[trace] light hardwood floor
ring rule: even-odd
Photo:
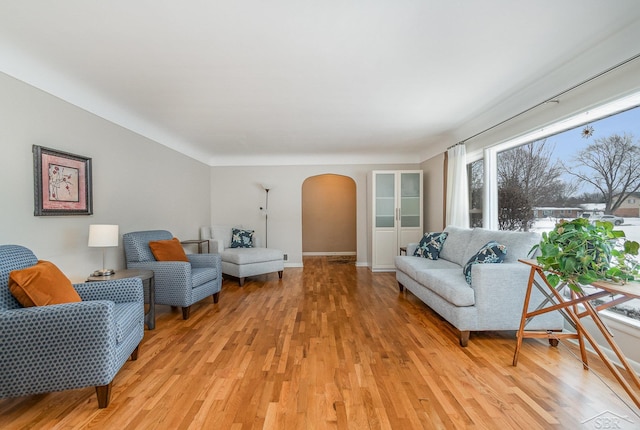
[[[593,371],[583,371],[574,347],[562,341],[559,348],[551,348],[545,340],[525,339],[517,368],[510,365],[515,345],[514,332],[472,333],[468,348],[459,347],[457,331],[408,292],[399,294],[393,273],[372,273],[367,269],[320,257],[306,258],[304,269],[286,269],[282,280],[275,274],[248,279],[242,289],[234,281],[225,281],[218,305],[207,299],[193,307],[189,321],[182,320],[180,311],[159,305],[155,331],[146,331],[137,362],[128,361],[115,378],[110,407],[99,410],[93,387],[12,399],[0,399],[0,429],[36,428],[141,429],[402,429],[443,428],[508,429],[595,428],[595,421],[584,422],[602,413],[627,417],[632,422],[620,421],[620,428],[640,428],[639,412],[612,379],[595,355],[590,357],[595,371],[605,379],[603,383]]]

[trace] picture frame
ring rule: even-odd
[[[36,145],[32,146],[34,168],[34,216],[92,215],[92,162],[90,158]]]

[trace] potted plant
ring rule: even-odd
[[[548,273],[547,280],[555,288],[561,281],[566,282],[570,288],[576,291],[581,291],[580,285],[587,285],[599,280],[605,280],[615,282],[624,282],[635,279],[639,273],[636,258],[640,245],[635,241],[626,240],[624,232],[619,230],[614,230],[613,223],[597,221],[593,223],[584,218],[578,218],[570,221],[560,220],[552,231],[542,233],[542,240],[532,248],[531,253],[539,250],[537,261],[541,268]]]

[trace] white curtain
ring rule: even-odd
[[[469,209],[468,188],[466,158],[466,149],[465,145],[461,143],[456,145],[448,150],[447,182],[446,199],[446,225],[469,228]]]

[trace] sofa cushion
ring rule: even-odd
[[[230,248],[253,248],[253,238],[254,230],[247,230],[243,229],[233,228],[232,231],[232,236],[231,241]]]
[[[502,263],[504,260],[507,253],[507,247],[495,241],[490,241],[480,248],[469,260],[464,266],[463,271],[467,284],[472,284],[471,267],[475,264]]]
[[[195,288],[213,280],[217,279],[217,272],[214,268],[210,267],[192,267],[191,271],[192,281],[192,287]]]
[[[51,262],[40,260],[33,266],[27,268],[11,271],[9,275],[9,289],[11,293],[21,305],[25,307],[40,306],[76,302],[80,302],[81,298],[73,287],[71,281]]]
[[[465,282],[465,278],[459,267],[455,269],[431,270],[433,271],[425,270],[417,272],[417,281],[423,286],[434,292],[452,304],[459,307],[472,306],[475,304],[475,294],[473,289]]]
[[[405,273],[413,279],[417,281],[417,272],[423,270],[457,269],[460,272],[461,266],[443,259],[435,260],[412,256],[395,256],[395,266],[397,270]]]
[[[189,262],[184,250],[178,239],[174,237],[173,239],[167,240],[149,241],[149,247],[156,261],[180,261]]]
[[[457,264],[461,267],[465,264],[468,259],[465,259],[466,251],[471,239],[473,231],[472,229],[461,228],[452,226],[448,226],[445,230],[445,232],[449,233],[440,253],[439,257]]]
[[[263,262],[281,260],[283,259],[283,252],[280,250],[268,248],[227,248],[221,255],[222,261],[239,265],[244,264],[258,263]]]
[[[447,232],[432,232],[430,233],[425,233],[418,245],[413,254],[415,256],[426,258],[433,260],[437,260],[440,252],[448,234]]]
[[[531,232],[492,230],[477,228],[473,230],[473,235],[466,252],[464,262],[468,261],[482,246],[490,241],[495,241],[506,246],[509,252],[505,257],[504,262],[508,263],[517,262],[518,259],[527,258],[528,253],[534,245],[540,242],[541,236],[537,233]]]

